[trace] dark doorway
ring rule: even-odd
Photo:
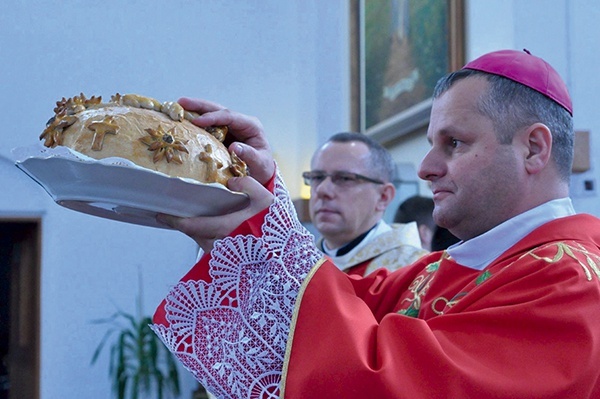
[[[12,220],[0,219],[0,399],[39,399],[39,353],[40,263],[40,228],[41,224],[39,220],[19,219]]]

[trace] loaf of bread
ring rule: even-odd
[[[68,99],[64,98],[56,103],[55,114],[48,122],[40,137],[46,147],[64,146],[95,159],[114,157],[124,158],[139,166],[166,174],[170,176],[188,178],[205,183],[220,183],[225,185],[230,176],[246,176],[246,165],[234,154],[229,152],[223,143],[227,133],[227,126],[220,126],[203,129],[190,122],[199,115],[186,111],[176,102],[161,103],[154,99],[134,94],[121,95],[116,93],[109,102],[102,102],[102,98],[93,96],[89,99],[83,94]]]

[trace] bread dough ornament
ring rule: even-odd
[[[64,146],[95,159],[114,157],[124,158],[141,167],[160,172],[172,177],[190,178],[203,183],[220,183],[224,185],[230,177],[247,175],[246,165],[233,153],[229,153],[223,142],[227,134],[227,126],[219,126],[203,129],[190,122],[200,114],[184,110],[177,102],[160,102],[154,99],[135,94],[113,95],[110,101],[103,103],[101,96],[88,98],[82,93],[78,96],[57,101],[54,111],[55,115],[50,119],[40,137],[46,147]]]

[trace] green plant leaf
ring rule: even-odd
[[[140,397],[144,398],[153,391],[161,399],[170,394],[170,397],[179,397],[181,393],[176,359],[168,350],[150,327],[152,320],[149,316],[138,316],[137,318],[126,312],[119,310],[107,318],[92,320],[93,324],[107,324],[109,327],[93,353],[91,364],[95,364],[103,350],[109,348],[110,352],[109,365],[109,376],[112,382],[113,393],[117,399],[136,399]]]

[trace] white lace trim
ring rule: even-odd
[[[110,157],[99,160],[92,158],[65,146],[58,146],[51,148],[45,146],[40,142],[29,146],[13,148],[11,153],[15,161],[20,162],[30,158],[37,158],[44,159],[56,157],[58,158],[81,162],[100,163],[107,165],[116,165],[134,167],[139,167],[132,162],[126,159],[117,157]]]
[[[205,388],[218,398],[278,398],[288,336],[296,299],[301,286],[311,269],[323,255],[315,248],[313,236],[300,224],[288,193],[278,172],[275,183],[275,199],[264,220],[261,237],[243,236],[228,237],[215,243],[209,264],[212,282],[196,281],[180,282],[168,294],[165,307],[169,327],[153,325],[153,330]]]
[[[40,142],[35,144],[23,147],[19,147],[11,149],[11,154],[15,162],[21,163],[31,158],[44,159],[55,158],[86,164],[100,164],[110,166],[119,166],[146,171],[166,177],[172,178],[168,174],[155,170],[140,166],[125,158],[117,157],[110,157],[99,159],[95,159],[65,146],[57,146],[52,148],[46,147]],[[184,177],[177,177],[177,179],[192,183],[199,183],[196,180]]]

